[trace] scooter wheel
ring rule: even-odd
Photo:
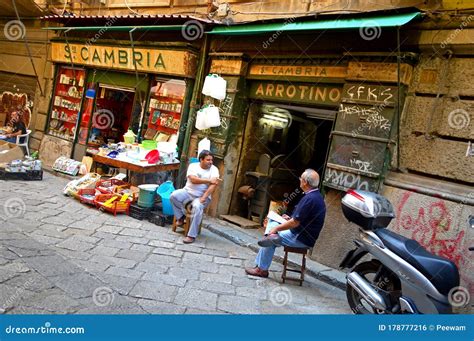
[[[397,291],[401,290],[401,285],[400,281],[396,275],[385,267],[377,260],[372,260],[372,261],[361,263],[355,266],[352,270],[352,272],[356,272],[373,286],[381,289],[385,291]],[[380,310],[373,307],[351,286],[347,285],[346,290],[346,294],[349,306],[355,314],[390,314],[393,312]]]

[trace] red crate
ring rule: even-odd
[[[117,213],[124,213],[129,214],[129,208],[133,198],[127,198],[127,200],[123,202],[121,201],[122,195],[118,194],[100,194],[96,196],[95,205],[102,211],[106,211],[114,214],[115,217]],[[108,206],[105,205],[105,202],[114,197],[118,198]]]
[[[87,203],[85,204],[95,205],[95,201],[97,193],[96,189],[80,189],[77,193],[78,199],[79,199],[81,203]],[[92,199],[91,197],[92,195]]]
[[[102,194],[109,194],[114,193],[117,187],[123,188],[130,187],[130,184],[121,180],[115,179],[102,179],[97,182],[96,187]]]

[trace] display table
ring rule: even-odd
[[[166,164],[148,164],[146,161],[142,162],[133,163],[118,159],[110,158],[106,156],[95,155],[93,158],[95,169],[97,168],[97,163],[104,164],[113,167],[118,168],[122,168],[127,170],[127,178],[129,178],[129,171],[144,174],[149,173],[153,173],[165,171],[175,171],[179,169],[180,164],[179,162]]]

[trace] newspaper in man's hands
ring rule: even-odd
[[[285,219],[280,215],[273,211],[269,211],[267,215],[267,217],[270,221],[271,220],[278,222],[280,225],[288,220]]]

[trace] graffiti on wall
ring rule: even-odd
[[[467,258],[463,250],[463,239],[466,232],[461,228],[459,232],[454,231],[456,228],[453,222],[453,215],[448,208],[444,200],[440,199],[430,203],[428,206],[421,206],[414,212],[407,209],[412,204],[416,204],[414,199],[410,201],[414,192],[405,192],[402,197],[397,209],[397,217],[394,229],[398,232],[416,240],[426,249],[435,254],[452,260],[459,268],[467,262]]]

